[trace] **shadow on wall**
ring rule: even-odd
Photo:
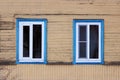
[[[5,65],[17,65],[15,60],[12,61],[8,60],[0,60],[0,66]],[[47,65],[72,65],[70,66],[75,65],[71,63],[73,62],[51,62],[49,63],[48,61]],[[106,66],[116,66],[120,65],[120,61],[113,61],[109,62],[104,62],[106,63],[102,65]],[[83,64],[81,65],[85,65],[87,64]],[[93,65],[95,64],[91,64],[89,65]],[[82,64],[77,64],[80,65]],[[34,64],[33,63],[33,65],[34,65]],[[40,65],[41,65],[41,64],[40,63]]]
[[[0,65],[16,65],[15,61],[2,60],[0,60]]]
[[[12,30],[16,27],[15,26],[14,27],[15,23],[10,21],[0,21],[0,30]]]
[[[12,30],[16,27],[14,25],[15,25],[15,22],[12,21],[3,21],[1,20],[1,15],[0,15],[0,34],[2,34],[0,35],[0,53],[5,51],[4,50],[7,50],[6,47],[8,47],[7,45],[3,45],[3,44],[1,44],[2,42],[5,43],[6,41],[9,41],[9,40],[4,40],[4,35],[1,33],[1,31]],[[15,61],[10,60],[3,57],[0,58],[0,67],[1,65],[15,65],[16,64]],[[0,54],[0,57],[2,54]],[[1,47],[3,47],[2,49]],[[9,35],[6,35],[9,36]],[[9,57],[9,56],[6,56]],[[9,34],[9,33],[8,34]],[[2,36],[1,35],[2,35]],[[10,46],[11,47],[11,46]],[[4,47],[5,47],[5,48]],[[8,51],[7,51],[8,52]],[[0,79],[1,80],[1,79]]]

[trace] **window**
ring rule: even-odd
[[[103,64],[104,62],[103,58],[104,52],[104,20],[73,20],[73,40],[74,38],[73,43],[73,54],[74,58],[73,63],[76,64],[90,64],[88,63],[96,64],[94,63]]]
[[[20,18],[16,20],[16,34],[17,38],[15,39],[17,40],[16,43],[17,50],[16,51],[17,55],[16,53],[16,62],[17,64],[22,63],[46,63],[46,59],[47,47],[46,48],[47,44],[46,46],[47,41],[46,43],[47,36],[46,36],[47,34],[46,33],[47,29],[46,28],[47,20],[45,19],[20,19]]]

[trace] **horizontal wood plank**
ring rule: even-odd
[[[98,0],[96,1],[97,0],[91,1],[93,0],[89,1],[91,0],[84,1],[78,0],[73,1],[75,0],[69,0],[71,1],[67,0],[43,0],[37,1],[39,0],[33,1],[35,0],[23,1],[25,0],[15,1],[17,0],[11,1],[12,0],[8,1],[7,0],[3,1],[0,1],[0,5],[1,9],[0,8],[0,13],[5,15],[9,14],[13,15],[14,14],[110,14],[114,15],[115,14],[119,15],[120,11],[119,6],[120,8],[119,1],[117,0],[113,0],[115,1],[110,0],[104,1],[102,0],[102,6],[100,5],[96,5],[100,2]],[[113,3],[116,5],[108,5],[112,3]],[[88,3],[86,4],[81,4],[83,3]],[[108,2],[108,4],[104,4],[106,3]]]

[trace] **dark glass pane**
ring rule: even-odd
[[[86,26],[84,25],[80,25],[79,28],[79,41],[86,41]]]
[[[23,26],[23,57],[29,57],[29,26]]]
[[[90,25],[90,58],[98,58],[99,48],[99,29],[98,25]]]
[[[86,43],[79,43],[79,58],[86,58]]]
[[[41,55],[42,49],[42,26],[40,25],[33,25],[33,58],[41,58],[42,54]]]

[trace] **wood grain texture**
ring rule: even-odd
[[[104,0],[22,0],[18,1],[14,0],[3,0],[5,1],[0,1],[0,5],[1,9],[0,8],[0,13],[4,15],[3,17],[13,16],[11,15],[14,14],[31,14],[29,13],[34,14],[104,14],[119,15],[120,9],[119,10],[120,6],[120,1],[118,0],[106,0],[108,1]]]

